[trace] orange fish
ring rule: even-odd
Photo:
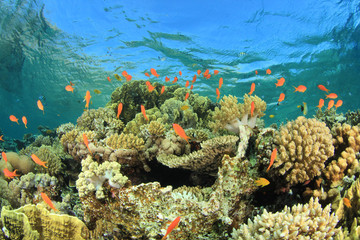
[[[251,104],[251,117],[253,117],[253,114],[255,107],[254,101],[252,101]]]
[[[192,84],[190,87],[190,90],[192,90],[194,86]]]
[[[307,88],[303,85],[299,85],[298,87],[292,86],[296,89],[295,90],[294,92],[298,92],[296,91],[301,92],[305,92]]]
[[[217,102],[219,100],[220,96],[220,92],[219,88],[216,88]]]
[[[26,129],[27,127],[27,119],[24,115],[22,118],[22,120],[25,126]]]
[[[321,109],[324,105],[324,99],[320,99],[319,101],[319,105],[315,107],[318,107],[320,111]]]
[[[111,81],[111,80],[109,76],[108,75],[107,79],[110,83]]]
[[[118,120],[121,113],[123,108],[123,104],[121,102],[118,104],[117,115]]]
[[[283,78],[281,78],[277,80],[279,82],[275,83],[276,87],[280,86],[284,86],[283,85],[285,82],[285,78],[281,77]]]
[[[197,75],[194,75],[192,82],[193,83],[195,83],[196,79],[197,79]]]
[[[266,179],[264,178],[259,178],[259,179],[255,181],[255,183],[258,187],[259,186],[263,187],[268,185],[269,184],[271,183]]]
[[[91,99],[90,91],[89,90],[86,92],[85,99],[86,103],[85,108],[89,108],[90,99]]]
[[[162,86],[161,90],[160,95],[164,93],[165,89],[165,86]]]
[[[70,91],[73,92],[74,88],[70,85],[67,85],[65,88],[66,91]]]
[[[131,75],[127,75],[126,78],[127,81],[129,81],[133,78],[132,77]]]
[[[145,107],[142,105],[141,106],[141,111],[144,117],[147,121],[149,121],[147,116],[146,115]]]
[[[50,207],[51,208],[55,211],[59,211],[60,210],[56,209],[52,202],[49,198],[45,193],[41,192],[41,196],[45,203],[46,202]]]
[[[201,70],[197,70],[197,74],[200,75],[201,74]]]
[[[3,139],[3,135],[1,135],[0,138],[1,141],[5,141]]]
[[[189,92],[187,92],[185,96],[184,102],[185,101],[187,100],[189,96]]]
[[[209,73],[209,69],[206,69],[204,73],[204,75],[208,75]]]
[[[83,140],[87,148],[90,153],[91,155],[92,153],[89,146],[89,142],[87,137],[85,133],[83,133]]]
[[[321,85],[317,85],[318,88],[323,91],[329,92],[329,91],[325,86]]]
[[[285,94],[283,93],[281,93],[278,100],[278,104],[284,100],[285,98]]]
[[[343,103],[343,101],[342,100],[338,100],[335,105],[336,109],[342,105]]]
[[[170,234],[171,233],[173,229],[177,227],[180,221],[180,217],[177,217],[169,226],[167,230],[165,235],[164,236],[161,240],[165,240],[167,238],[168,234]]]
[[[182,72],[180,71],[179,70],[179,75],[182,76]]]
[[[219,70],[214,70],[214,75],[217,75],[219,72]]]
[[[277,152],[277,148],[275,148],[272,152],[271,156],[270,163],[266,171],[267,172],[268,172],[270,168],[273,164],[275,159],[276,159]]]
[[[126,71],[123,71],[122,74],[125,78],[128,74]]]
[[[32,154],[31,157],[35,163],[46,168],[49,168],[44,164],[48,162],[44,162],[39,159],[35,154]]]
[[[218,87],[220,90],[223,84],[223,78],[220,78],[219,81],[219,87]]]
[[[207,79],[209,79],[211,76],[211,74],[207,74],[205,75],[204,73],[204,77]]]
[[[188,141],[189,137],[186,134],[183,128],[178,124],[175,124],[174,122],[173,127],[174,129],[176,134],[178,135],[189,143]]]
[[[256,69],[255,72],[256,76],[258,73],[258,71]]]
[[[76,85],[70,81],[70,85],[72,86]]]
[[[251,85],[251,89],[249,93],[247,94],[252,95],[253,91],[254,93],[255,87],[255,83],[252,83]]]
[[[327,98],[336,99],[338,97],[337,94],[333,93],[329,93],[331,94],[326,95],[326,100]]]
[[[145,75],[148,77],[150,77],[149,73],[145,72]]]
[[[185,87],[187,88],[189,85],[189,81],[186,81]]]
[[[7,157],[5,152],[2,152],[2,158],[4,159],[5,163],[6,165],[7,163]]]
[[[350,200],[348,198],[344,197],[343,200],[344,205],[348,208],[351,208],[352,207],[351,204]]]
[[[326,109],[330,110],[334,105],[334,100],[330,100],[328,104],[328,108]]]
[[[16,172],[18,170],[14,170],[13,172],[10,171],[6,168],[3,169],[3,170],[5,177],[11,179],[17,176],[21,176],[19,175],[17,175]]]
[[[159,76],[154,68],[151,68],[150,70],[151,74],[157,77],[159,77]]]
[[[16,122],[18,124],[19,124],[18,121],[18,120],[14,115],[10,115],[10,117],[9,117],[11,121]]]
[[[146,81],[146,84],[148,87],[149,92],[151,92],[155,89],[154,85],[153,87],[149,81]]]
[[[268,69],[265,71],[267,72],[265,73],[270,75],[271,73],[271,71],[272,70]]]
[[[165,82],[171,81],[170,80],[170,78],[166,76],[165,78]]]
[[[43,115],[44,113],[44,109],[43,105],[39,99],[37,102],[37,104],[38,108],[43,111]]]
[[[174,77],[174,81],[173,79],[172,83],[176,83],[178,80],[178,78],[176,77]]]

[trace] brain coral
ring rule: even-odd
[[[324,123],[314,119],[307,119],[301,116],[294,121],[289,122],[274,134],[274,143],[279,146],[278,151],[277,158],[274,162],[272,170],[278,175],[285,175],[288,182],[292,185],[297,183],[301,183],[320,175],[321,171],[324,167],[324,162],[330,157],[334,155],[334,147],[332,144],[332,136],[329,129]]]

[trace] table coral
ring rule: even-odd
[[[334,155],[334,147],[332,144],[332,136],[325,124],[315,119],[308,119],[302,116],[293,121],[289,122],[278,131],[275,133],[274,142],[278,147],[278,152],[277,157],[270,171],[272,171],[277,175],[284,175],[287,181],[291,185],[301,183],[320,175],[321,171],[325,167],[324,162],[330,157]]]
[[[323,209],[322,209],[317,198],[311,198],[310,202],[304,205],[300,204],[296,205],[291,208],[286,206],[281,212],[271,213],[264,210],[263,214],[255,216],[254,220],[249,219],[247,224],[242,224],[238,229],[234,229],[232,234],[233,240],[274,239],[274,240],[279,239],[312,239],[316,240],[331,239],[341,230],[336,227],[338,220],[334,213],[330,215],[330,204]]]

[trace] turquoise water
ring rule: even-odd
[[[220,70],[218,77],[196,82],[193,92],[208,96],[215,102],[219,76],[224,78],[221,96],[231,94],[240,98],[249,91],[252,82],[256,83],[255,94],[264,99],[269,106],[264,119],[267,124],[295,118],[303,113],[296,106],[305,101],[309,107],[308,117],[314,115],[319,99],[325,96],[316,86],[322,84],[335,93],[345,102],[338,112],[357,109],[360,104],[359,66],[360,16],[359,1],[237,1],[183,1],[176,3],[169,1],[94,1],[39,1],[1,1],[0,10],[0,66],[1,100],[0,127],[5,137],[21,138],[26,133],[38,133],[37,125],[45,125],[53,128],[65,122],[74,122],[82,114],[84,107],[83,99],[87,90],[92,92],[92,108],[103,106],[109,101],[111,92],[124,83],[115,80],[112,74],[125,70],[133,76],[133,80],[146,79],[144,72],[156,67],[162,83],[166,75],[175,77],[180,69],[184,76],[178,81],[182,85],[193,76],[198,69]],[[20,119],[24,114],[28,120],[28,129],[13,123],[8,118],[13,114]],[[45,115],[37,109],[36,101],[44,95]],[[285,77],[287,83],[281,88],[275,88],[275,78]],[[293,93],[293,86],[306,85],[308,89],[305,93]],[[66,92],[64,88],[70,81],[76,84],[74,93]],[[286,99],[280,106],[276,105],[280,92],[286,93]],[[272,70],[272,75],[264,75],[267,68]],[[93,89],[101,90],[101,95],[94,94]],[[107,75],[113,78],[111,84],[107,80]],[[271,114],[276,116],[272,119],[268,118]],[[253,74],[255,70],[259,71],[258,75]]]

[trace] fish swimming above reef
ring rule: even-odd
[[[300,108],[303,113],[304,117],[308,112],[308,108],[306,102],[303,102],[303,105],[298,105],[297,108]]]

